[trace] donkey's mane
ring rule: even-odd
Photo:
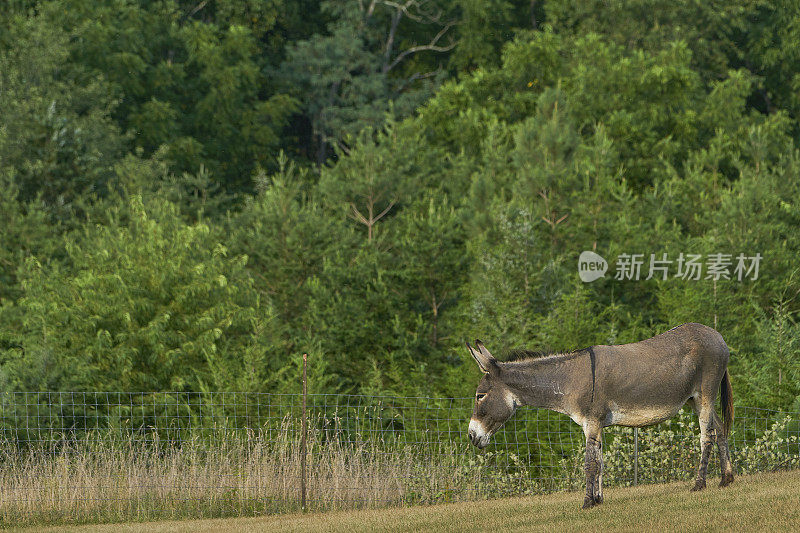
[[[580,355],[586,352],[589,348],[585,348],[569,351],[541,351],[522,349],[516,349],[509,352],[505,357],[503,362],[523,362],[535,360],[560,358],[567,359]]]

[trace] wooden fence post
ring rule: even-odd
[[[303,360],[302,389],[302,407],[301,452],[301,485],[300,489],[301,495],[301,507],[303,512],[307,511],[306,500],[306,467],[307,445],[306,439],[307,431],[307,417],[306,413],[307,393],[307,354],[303,353]]]

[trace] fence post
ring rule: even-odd
[[[307,451],[306,447],[307,421],[306,411],[307,393],[307,354],[303,353],[303,360],[302,387],[302,407],[301,452],[301,485],[300,489],[301,495],[301,508],[304,513],[306,510],[306,459]]]
[[[634,485],[638,485],[638,438],[639,428],[635,426],[634,431]]]

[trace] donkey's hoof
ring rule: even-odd
[[[731,484],[734,480],[734,476],[732,473],[723,474],[723,475],[719,485],[720,488],[725,487]]]
[[[595,505],[595,501],[591,498],[587,496],[588,497],[585,497],[582,509],[587,509],[591,508]]]
[[[691,490],[692,491],[700,491],[706,488],[706,482],[703,480],[697,480]]]
[[[598,505],[603,503],[603,496],[601,495],[596,495],[594,498],[594,502],[597,506]]]

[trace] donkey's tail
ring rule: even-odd
[[[721,407],[723,418],[723,431],[726,438],[730,433],[734,418],[734,411],[732,395],[732,389],[728,371],[726,368],[720,387],[721,399]]]

